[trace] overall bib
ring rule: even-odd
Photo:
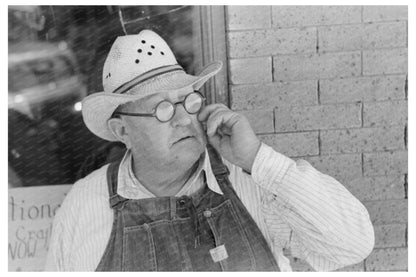
[[[255,222],[236,194],[227,177],[229,173],[228,169],[222,162],[217,152],[209,144],[208,148],[212,169],[223,195],[218,194],[210,190],[206,184],[203,189],[191,196],[171,197],[159,197],[135,200],[124,198],[117,194],[117,176],[120,162],[110,164],[107,174],[110,204],[114,212],[114,219],[111,234],[106,248],[96,271],[279,271],[279,268],[265,239]]]

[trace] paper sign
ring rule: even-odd
[[[56,185],[52,186],[33,187],[19,188],[13,188],[8,191],[8,250],[8,271],[42,271],[44,267],[52,230],[52,224],[54,216],[72,185]]]

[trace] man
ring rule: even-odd
[[[316,270],[332,270],[362,261],[372,250],[374,243],[374,231],[366,208],[335,179],[319,172],[304,160],[294,161],[260,142],[245,118],[220,104],[203,105],[204,98],[197,90],[222,68],[220,62],[209,64],[198,76],[187,75],[180,67],[166,42],[152,31],[144,30],[138,34],[118,37],[111,48],[103,69],[104,92],[92,94],[83,101],[83,114],[86,125],[97,136],[110,141],[122,141],[128,150],[121,161],[104,166],[75,183],[55,218],[46,270],[90,271],[291,271],[290,263],[283,253],[284,248],[290,250],[292,255],[305,260]]]

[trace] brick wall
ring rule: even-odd
[[[295,159],[306,159],[319,170],[338,179],[367,207],[375,227],[376,242],[374,251],[361,263],[341,269],[347,271],[407,271],[407,263],[407,36],[407,6],[356,6],[228,6],[226,10],[227,43],[229,63],[230,106],[246,115],[261,139],[278,151]],[[295,270],[311,270],[307,264],[292,258]]]

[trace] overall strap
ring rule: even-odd
[[[208,144],[207,143],[207,147],[211,165],[211,167],[216,178],[217,180],[218,178],[216,177],[227,177],[230,173],[228,169],[223,163],[221,157],[214,147],[212,145]]]
[[[213,173],[214,174],[218,184],[223,193],[228,197],[232,196],[232,198],[236,198],[239,199],[239,198],[235,192],[230,181],[229,182],[228,176],[230,173],[228,167],[224,164],[220,155],[217,151],[212,145],[208,144],[207,147],[210,160],[211,166]]]
[[[107,171],[107,181],[109,196],[109,202],[110,206],[112,209],[117,208],[121,204],[128,200],[124,198],[117,194],[118,180],[118,172],[120,167],[121,161],[120,159],[119,161],[113,162],[109,164]]]
[[[270,270],[280,271],[276,261],[266,240],[258,226],[238,196],[228,178],[229,172],[228,168],[223,163],[221,157],[215,149],[211,145],[207,145],[209,155],[212,169],[219,186],[225,196],[231,200],[237,210],[237,216],[245,227],[244,230],[250,242],[256,257],[258,263],[263,265],[258,268]]]

